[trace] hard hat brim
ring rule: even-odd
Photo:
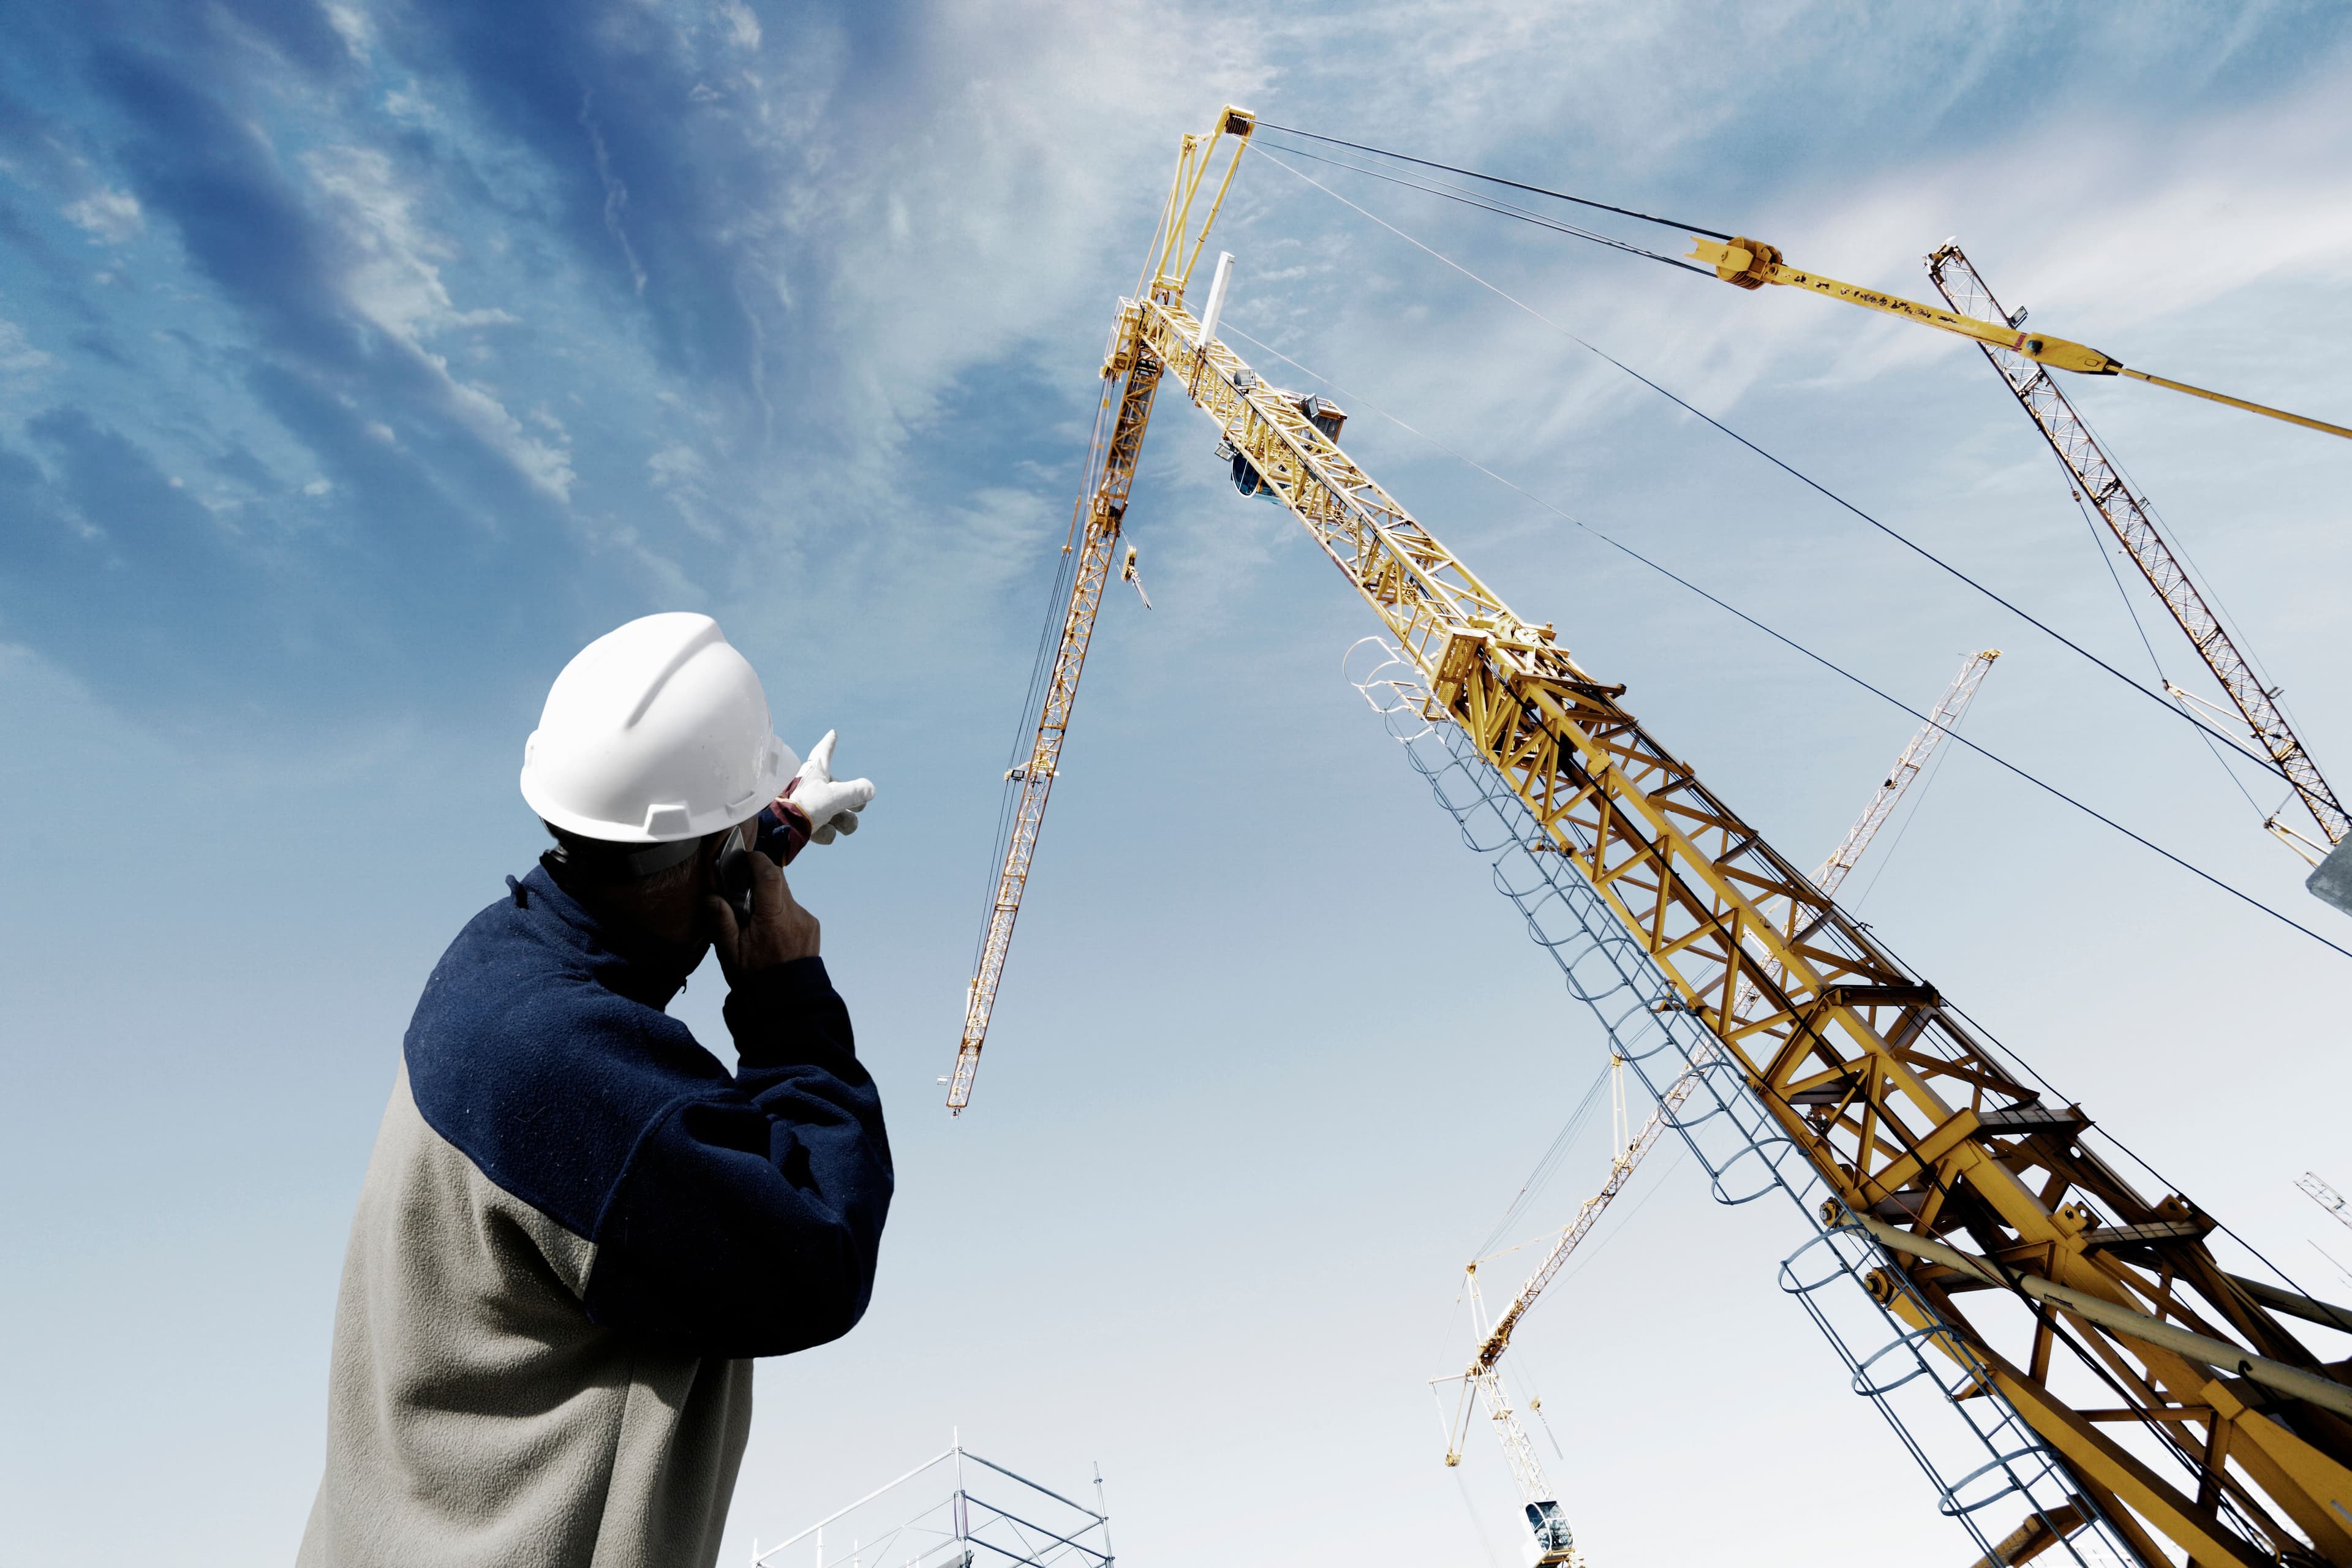
[[[752,816],[779,795],[800,767],[800,759],[789,745],[772,736],[766,754],[770,765],[762,767],[752,789],[741,801],[698,813],[681,805],[657,804],[649,806],[645,820],[632,824],[589,816],[568,808],[548,795],[527,763],[520,776],[520,793],[534,813],[550,825],[578,836],[612,843],[646,844],[670,842],[725,830]]]

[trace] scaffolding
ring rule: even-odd
[[[949,1448],[772,1547],[752,1543],[751,1568],[1113,1568],[1114,1561],[1099,1465],[1092,1477],[1097,1506],[1089,1508],[961,1447],[958,1435]]]

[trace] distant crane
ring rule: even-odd
[[[1995,661],[2001,657],[2000,649],[1985,649],[1970,654],[1922,728],[1911,739],[1868,805],[1838,847],[1811,879],[1822,892],[1833,897],[1948,731],[1958,726],[1965,710]]]
[[[2346,1197],[2326,1182],[2313,1173],[2307,1172],[2296,1182],[2295,1185],[2347,1228],[2352,1228],[2352,1204],[2347,1204]]]
[[[2154,523],[2044,366],[1988,332],[1975,335],[1978,345],[2045,437],[2080,497],[2096,510],[2228,696],[2238,721],[2294,788],[2323,836],[2315,841],[2271,814],[2263,826],[2308,862],[2316,864],[2345,838],[2352,820],[2276,703],[2278,689],[2265,688]],[[1948,240],[1925,258],[1930,278],[1956,312],[1975,323],[2023,321],[2024,312],[2007,313],[1957,242]],[[2208,724],[2226,711],[2168,681],[2167,689],[2176,701]]]
[[[1966,709],[2001,651],[1986,648],[1970,655],[1929,716],[1896,760],[1880,787],[1837,848],[1814,872],[1811,879],[1821,893],[1832,898],[1948,731],[1957,727]],[[1750,1016],[1759,993],[1754,982],[1745,984],[1732,1009],[1736,1017]],[[1781,976],[1778,964],[1768,962],[1766,971],[1776,984]]]
[[[1517,1325],[1625,1185],[1699,1080],[1696,1068],[1676,1079],[1642,1128],[1629,1137],[1625,1131],[1622,1058],[1612,1058],[1614,1153],[1610,1173],[1601,1190],[1586,1200],[1491,1327],[1485,1323],[1475,1260],[1466,1269],[1478,1346],[1463,1377],[1465,1385],[1444,1462],[1458,1466],[1468,1432],[1469,1392],[1474,1386],[1494,1428],[1518,1488],[1535,1542],[1537,1564],[1571,1564],[1577,1562],[1571,1531],[1504,1385],[1500,1363]],[[1825,895],[1833,893],[1853,868],[1948,731],[1956,727],[2000,651],[1987,648],[1970,655],[1921,729],[1910,739],[1871,800],[1835,850],[1812,874],[1811,881]],[[1751,986],[1735,1006],[1735,1016],[1748,1013],[1757,994]]]

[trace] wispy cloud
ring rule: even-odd
[[[562,643],[633,610],[688,603],[742,613],[779,639],[843,634],[880,595],[942,619],[989,623],[1023,515],[1050,536],[1066,508],[1110,298],[1131,281],[1176,132],[1231,99],[1283,119],[1738,225],[1759,221],[1868,281],[1905,281],[1959,208],[2036,306],[2100,296],[2084,319],[2123,333],[2276,270],[2341,266],[2343,134],[2321,110],[2337,77],[2317,68],[2252,89],[2235,77],[2294,25],[2159,9],[2130,27],[2021,5],[1872,19],[1799,0],[1710,18],[1653,8],[1407,5],[1370,12],[1179,13],[1123,0],[1074,14],[1043,3],[887,15],[854,6],[404,3],[193,6],[123,0],[89,11],[12,13],[12,64],[0,78],[0,278],[17,325],[0,329],[0,442],[40,539],[0,543],[42,567],[0,593],[17,636],[79,649],[77,674],[130,703],[155,701],[152,675],[68,636],[50,605],[100,600],[154,536],[109,511],[163,497],[95,486],[91,454],[188,481],[176,495],[236,531],[210,543],[247,604],[310,627],[387,683],[412,660],[464,657],[473,625]],[[1628,416],[1613,375],[1274,168],[1250,166],[1226,219],[1244,266],[1235,317],[1328,370],[1421,405],[1452,439],[1559,448]],[[1898,374],[1937,347],[1806,300],[1751,298],[1340,178],[1334,183],[1570,324],[1666,366],[1697,400],[1728,408],[1759,389]],[[2124,47],[2162,91],[2237,95],[2158,157],[2127,104],[2036,102],[2029,89]],[[265,633],[210,620],[163,574],[123,613],[266,658]],[[800,587],[794,616],[770,615],[779,570]],[[2302,146],[2249,174],[2237,148]]]
[[[499,308],[458,309],[443,282],[439,263],[457,253],[452,242],[425,229],[415,216],[415,195],[396,176],[392,158],[378,150],[341,146],[314,150],[302,159],[313,179],[338,210],[347,257],[340,283],[352,311],[405,351],[433,377],[454,419],[488,447],[503,456],[535,486],[559,500],[568,500],[575,476],[564,447],[532,437],[488,385],[452,374],[446,356],[428,349],[427,341],[459,330],[515,325],[519,318]]]
[[[128,192],[110,187],[102,187],[64,207],[64,216],[96,240],[111,244],[122,244],[140,234],[144,228],[143,212],[136,197]]]
[[[32,346],[19,324],[0,318],[0,373],[22,374],[47,367],[54,363],[53,355]]]

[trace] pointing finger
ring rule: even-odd
[[[831,763],[837,738],[837,731],[829,730],[813,749],[803,771],[814,779],[828,782],[832,780]]]

